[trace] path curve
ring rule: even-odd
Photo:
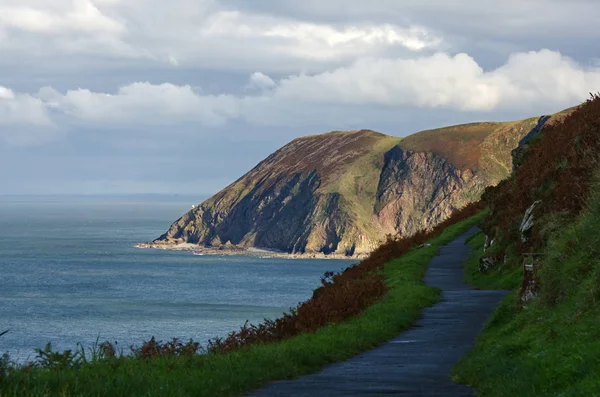
[[[441,302],[423,310],[423,316],[412,328],[374,349],[360,354],[346,361],[330,365],[319,372],[293,380],[273,382],[249,396],[253,397],[296,396],[326,397],[347,396],[388,396],[392,395],[437,397],[476,396],[469,386],[453,384],[449,376],[452,366],[473,346],[476,336],[482,329],[493,310],[505,295],[505,291],[476,290],[463,282],[463,265],[471,248],[464,241],[478,230],[473,228],[452,242],[440,249],[440,254],[429,263],[425,278],[426,284],[443,289]]]

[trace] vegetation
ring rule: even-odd
[[[345,359],[359,352],[372,348],[406,328],[419,316],[420,309],[438,301],[439,291],[424,285],[422,279],[427,263],[436,254],[438,247],[447,243],[479,221],[482,216],[472,216],[480,208],[473,205],[456,215],[455,219],[427,234],[423,233],[410,239],[390,239],[366,260],[339,274],[329,274],[308,302],[321,302],[323,308],[317,310],[318,304],[304,303],[280,322],[267,322],[256,327],[247,326],[222,341],[215,342],[205,355],[196,354],[197,345],[175,341],[166,343],[149,341],[131,355],[115,354],[115,348],[109,344],[99,344],[87,354],[81,349],[76,353],[51,353],[51,349],[38,352],[38,360],[25,366],[9,368],[0,384],[0,394],[4,397],[51,395],[72,396],[193,396],[240,395],[273,380],[291,378],[314,371],[329,363]],[[355,300],[356,288],[351,286],[359,280],[365,287],[365,294],[373,297],[363,302],[379,301],[361,309],[360,313],[349,310],[342,316],[336,306],[342,298],[347,302]],[[291,330],[301,326],[312,327],[282,337],[281,330]],[[311,322],[304,312],[316,316],[328,316],[328,323],[315,317]],[[431,246],[411,250],[414,246],[429,241]],[[458,219],[462,221],[450,226]]]
[[[467,243],[473,248],[466,261],[464,277],[466,282],[482,289],[502,289],[507,290],[517,288],[520,284],[522,280],[522,267],[512,265],[516,259],[512,258],[510,262],[507,260],[507,266],[501,265],[492,269],[486,273],[482,273],[479,269],[479,260],[484,254],[484,247],[485,235],[481,231],[470,238]]]
[[[246,324],[240,331],[232,332],[225,340],[217,339],[211,341],[208,348],[209,352],[224,353],[254,344],[279,341],[307,332],[313,332],[328,325],[354,317],[389,293],[386,275],[381,271],[389,261],[400,257],[416,246],[424,243],[433,237],[442,234],[449,225],[476,214],[481,208],[481,204],[473,204],[458,212],[450,219],[428,232],[424,231],[408,238],[394,238],[388,235],[388,240],[357,265],[350,266],[341,273],[326,273],[321,281],[322,285],[314,291],[310,299],[300,304],[282,317],[273,321],[268,320],[257,326]]]
[[[483,253],[485,236],[479,233],[468,242],[476,249],[468,260],[465,270],[466,281],[483,288],[507,288],[515,290],[498,308],[478,340],[476,348],[460,361],[453,373],[454,380],[474,385],[481,395],[498,396],[520,395],[563,396],[600,395],[600,331],[597,326],[600,295],[600,174],[598,170],[600,147],[600,97],[594,96],[571,114],[554,121],[527,145],[518,170],[512,177],[484,194],[485,202],[470,205],[432,230],[403,239],[391,237],[366,259],[340,273],[327,273],[311,298],[276,320],[243,327],[224,338],[211,341],[202,355],[200,345],[193,341],[157,341],[153,338],[125,355],[110,343],[97,343],[87,354],[81,346],[75,351],[53,352],[51,346],[37,350],[37,361],[21,366],[12,365],[5,355],[0,362],[0,395],[4,397],[51,395],[72,396],[238,396],[273,380],[297,377],[376,346],[409,326],[419,315],[420,309],[437,302],[440,292],[423,284],[422,278],[427,264],[441,245],[449,242],[484,217],[483,232],[494,238],[495,244]],[[532,251],[544,254],[535,274],[537,297],[523,310],[517,292],[521,279],[520,254]],[[544,203],[535,209],[536,227],[523,240],[518,227],[524,212],[537,199]],[[477,269],[480,255],[501,258],[497,265],[484,274]],[[595,187],[591,189],[594,173],[598,174]],[[473,132],[474,139],[484,133],[478,130]],[[490,212],[480,212],[486,204]]]
[[[388,136],[369,130],[334,132],[295,139],[270,155],[237,181],[187,213],[171,225],[168,231],[149,245],[159,247],[185,242],[218,248],[229,243],[241,247],[270,247],[289,253],[350,255],[363,256],[385,240],[386,233],[409,235],[439,222],[456,209],[479,200],[486,186],[495,185],[511,173],[511,151],[539,122],[536,117],[525,120],[495,123],[477,123],[420,132],[404,138]]]
[[[372,220],[373,210],[377,201],[377,194],[381,171],[384,164],[384,154],[397,144],[401,142],[402,138],[387,136],[382,135],[373,145],[370,151],[357,159],[351,164],[336,178],[331,178],[332,182],[319,190],[326,193],[338,193],[342,195],[345,212],[354,217],[354,221],[362,232],[366,234],[373,240],[377,240],[380,235]]]
[[[585,396],[600,395],[600,331],[598,325],[600,290],[600,163],[600,96],[594,96],[567,116],[548,126],[523,149],[517,171],[512,177],[484,194],[484,199],[491,210],[483,223],[484,232],[496,241],[490,250],[483,253],[484,235],[475,236],[470,242],[477,250],[468,260],[465,271],[465,279],[476,286],[488,288],[509,288],[515,291],[500,304],[478,340],[475,349],[465,356],[455,368],[452,375],[455,380],[473,385],[480,396]],[[522,306],[520,288],[522,274],[520,254],[527,252],[542,253],[533,273],[535,297]],[[524,234],[518,229],[525,211],[536,200],[542,201],[534,210],[535,221],[533,229]],[[477,272],[478,259],[481,255],[505,259],[485,274]]]
[[[419,132],[406,137],[400,145],[407,150],[433,152],[446,158],[455,166],[461,168],[467,167],[473,170],[500,165],[500,169],[495,171],[503,180],[510,171],[510,151],[517,146],[519,140],[537,124],[537,117],[524,120],[507,122],[481,122],[447,127]],[[497,156],[494,162],[485,157],[491,151]]]
[[[523,154],[516,156],[524,160],[522,164],[517,161],[518,171],[512,177],[502,182],[496,187],[488,188],[482,198],[492,211],[483,223],[486,234],[495,238],[499,255],[506,253],[512,249],[517,253],[536,251],[544,246],[550,234],[572,220],[583,208],[588,196],[593,174],[599,164],[600,140],[600,96],[593,97],[573,112],[569,116],[544,127],[541,134],[522,150]],[[526,242],[520,242],[519,225],[526,210],[537,200],[541,201],[535,212],[536,218],[545,217],[533,231]]]
[[[517,294],[513,293],[501,303],[484,331],[478,339],[476,348],[461,360],[455,369],[453,379],[473,385],[480,396],[585,396],[600,395],[600,329],[597,324],[600,313],[600,259],[597,248],[600,240],[600,186],[595,190],[590,202],[590,209],[573,224],[553,236],[545,250],[546,258],[540,267],[539,282],[539,298],[532,300],[524,310],[519,304]],[[470,280],[480,287],[515,285],[514,271],[506,273],[496,272]],[[474,242],[482,248],[482,238]]]

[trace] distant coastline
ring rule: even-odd
[[[217,256],[248,256],[268,258],[310,259],[331,259],[360,260],[366,258],[368,254],[348,256],[341,254],[326,254],[318,252],[310,253],[288,253],[280,251],[250,247],[249,248],[236,246],[207,247],[190,243],[169,244],[161,243],[138,243],[134,245],[136,248],[149,249],[171,250],[180,251],[193,251],[196,255]]]

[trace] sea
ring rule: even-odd
[[[339,271],[356,262],[348,260],[267,258],[239,256],[197,256],[188,251],[172,251],[134,248],[134,243],[150,241],[165,232],[171,223],[197,203],[193,197],[164,196],[0,196],[0,332],[8,330],[0,339],[0,355],[7,352],[12,360],[22,362],[35,360],[35,348],[44,348],[48,342],[56,350],[76,349],[79,344],[88,350],[98,341],[111,341],[127,353],[132,345],[137,346],[154,336],[157,340],[192,339],[204,346],[209,339],[225,336],[248,321],[256,324],[266,318],[275,319],[290,308],[310,297],[325,271]]]

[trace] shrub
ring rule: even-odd
[[[592,182],[594,171],[600,163],[600,95],[591,95],[591,97],[568,116],[548,123],[542,130],[538,138],[531,140],[522,164],[513,176],[494,187],[488,187],[481,198],[490,208],[490,215],[484,222],[485,233],[502,239],[495,239],[504,250],[508,245],[515,244],[518,252],[538,251],[543,247],[549,235],[542,224],[535,228],[531,237],[527,243],[520,243],[518,226],[527,208],[536,200],[541,200],[542,204],[536,208],[536,214],[566,214],[573,216],[579,214],[585,205]]]
[[[176,338],[174,338],[170,341],[164,342],[155,340],[154,335],[150,340],[145,342],[139,347],[130,346],[130,348],[132,353],[135,358],[143,359],[147,359],[164,356],[174,357],[191,356],[196,355],[200,350],[200,344],[190,339],[188,342],[183,342]]]
[[[81,354],[78,352],[73,353],[72,350],[66,350],[61,353],[53,351],[52,348],[51,343],[48,343],[44,349],[33,349],[37,354],[36,359],[36,363],[42,367],[50,369],[63,369],[81,364],[83,360]]]
[[[246,322],[239,331],[234,331],[224,338],[215,338],[209,341],[207,350],[212,353],[224,353],[255,344],[280,341],[307,332],[311,333],[330,324],[337,323],[360,314],[365,308],[382,299],[388,289],[381,271],[385,263],[404,254],[413,248],[440,234],[450,225],[470,217],[483,210],[483,204],[480,202],[471,204],[455,213],[448,219],[431,230],[420,232],[410,237],[402,238],[388,236],[387,241],[370,254],[366,259],[338,273],[326,272],[321,280],[321,286],[314,291],[312,297],[275,320],[266,319],[257,326]]]

